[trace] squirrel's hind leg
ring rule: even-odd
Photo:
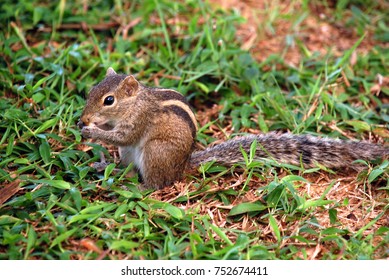
[[[140,169],[140,172],[144,181],[145,188],[159,189],[171,185],[182,177],[184,171],[187,165],[191,151],[191,147],[188,145],[178,145],[175,143],[158,140],[151,140],[144,149],[143,160],[143,165]]]

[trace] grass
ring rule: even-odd
[[[184,94],[195,109],[201,128],[197,136],[199,144],[204,145],[241,133],[279,130],[341,138],[364,139],[384,143],[388,138],[388,84],[376,81],[388,77],[389,57],[383,46],[388,31],[386,11],[373,1],[366,9],[356,1],[339,1],[335,8],[324,4],[323,11],[335,11],[329,20],[346,26],[360,38],[339,55],[309,51],[296,28],[304,28],[304,18],[315,15],[307,0],[292,16],[286,16],[272,6],[267,4],[265,12],[272,19],[259,34],[264,34],[281,22],[287,21],[292,27],[285,38],[294,39],[304,54],[296,66],[287,62],[286,50],[258,60],[253,53],[240,48],[241,42],[237,35],[244,20],[236,11],[220,10],[200,0],[168,1],[81,1],[38,2],[22,1],[5,1],[0,12],[0,110],[0,200],[0,259],[380,259],[389,257],[389,229],[387,224],[389,179],[388,162],[367,166],[367,170],[358,174],[334,174],[317,169],[305,170],[297,167],[255,162],[250,154],[246,155],[246,163],[229,169],[208,164],[200,168],[200,174],[189,176],[171,187],[154,192],[137,190],[138,179],[124,177],[126,171],[112,175],[113,164],[102,174],[97,174],[89,165],[99,160],[101,151],[112,161],[115,151],[113,147],[87,142],[82,138],[76,124],[85,103],[84,98],[89,89],[104,77],[106,68],[112,66],[119,72],[135,74],[145,84],[173,88]],[[354,56],[354,51],[373,37],[380,42],[362,55]],[[368,36],[360,30],[370,30]]]

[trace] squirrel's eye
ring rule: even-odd
[[[104,100],[104,105],[109,106],[113,104],[114,102],[114,96],[107,96]]]

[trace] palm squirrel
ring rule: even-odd
[[[357,167],[353,162],[358,159],[370,161],[380,158],[386,158],[389,154],[389,148],[371,143],[320,138],[306,135],[295,135],[287,133],[282,134],[272,133],[239,137],[200,151],[193,152],[197,128],[195,116],[183,95],[176,91],[169,89],[148,87],[140,83],[131,75],[119,75],[111,68],[108,68],[105,79],[92,88],[88,97],[78,125],[82,130],[83,137],[101,140],[118,147],[121,164],[128,165],[132,162],[142,178],[146,188],[160,188],[170,185],[181,177],[186,170],[197,168],[200,164],[212,161],[226,165],[244,161],[241,148],[248,152],[253,141],[257,140],[257,147],[255,159],[271,158],[281,163],[287,163],[295,165],[302,165],[307,168],[315,167],[318,163],[329,168]]]

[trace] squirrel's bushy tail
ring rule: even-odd
[[[189,163],[191,167],[196,167],[203,163],[213,161],[219,164],[228,165],[239,162],[244,162],[240,147],[242,147],[249,154],[250,147],[254,140],[258,141],[255,159],[273,159],[277,162],[291,164],[299,166],[303,164],[305,168],[316,167],[317,163],[326,167],[335,169],[342,168],[360,169],[361,165],[353,164],[354,161],[359,159],[369,161],[389,157],[389,148],[372,143],[325,138],[320,138],[307,135],[295,135],[287,133],[284,134],[272,133],[267,134],[253,135],[242,137],[238,137],[220,144],[193,153]]]

